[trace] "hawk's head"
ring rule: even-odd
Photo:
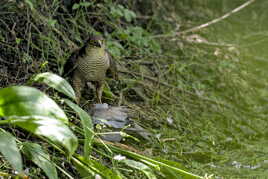
[[[97,47],[101,48],[105,46],[104,39],[101,35],[94,35],[90,37],[88,41],[89,45],[89,46],[93,47]]]

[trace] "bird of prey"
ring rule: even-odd
[[[68,60],[65,65],[64,70],[64,74],[72,76],[72,84],[74,89],[76,93],[76,102],[80,104],[81,93],[85,86],[86,82],[94,82],[96,87],[96,94],[98,103],[102,103],[102,97],[103,87],[106,76],[106,72],[108,71],[112,74],[113,78],[117,79],[117,72],[116,65],[109,54],[105,48],[105,44],[104,40],[102,36],[96,35],[98,36],[91,36],[87,41],[84,46],[73,53]]]

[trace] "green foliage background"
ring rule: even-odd
[[[190,43],[186,38],[191,35],[169,37],[176,31],[182,31],[203,23],[220,16],[245,2],[241,0],[231,1],[199,0],[131,1],[122,0],[84,1],[69,5],[57,0],[40,1],[36,0],[18,1],[0,1],[0,47],[3,53],[0,54],[0,68],[2,73],[0,86],[5,87],[14,84],[24,84],[33,74],[49,71],[61,74],[65,61],[75,49],[82,46],[85,39],[91,34],[102,34],[107,41],[107,48],[122,70],[120,74],[122,84],[114,95],[118,97],[121,92],[124,97],[124,104],[129,106],[135,113],[135,120],[158,136],[149,142],[142,143],[142,150],[151,151],[147,155],[157,156],[182,163],[191,171],[203,176],[207,173],[223,177],[265,177],[267,149],[267,108],[267,57],[266,52],[267,26],[265,8],[268,4],[263,0],[257,2],[226,20],[200,31],[198,35],[215,44],[201,43]],[[141,148],[140,144],[129,142],[132,146]],[[107,102],[115,103],[116,99],[111,100],[107,98]],[[139,178],[139,174],[134,175],[128,174],[134,178]],[[58,100],[58,96],[54,94],[54,99]],[[226,46],[218,44],[232,44]]]

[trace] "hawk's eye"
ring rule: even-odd
[[[101,43],[97,40],[90,40],[90,44],[97,47],[101,47]]]

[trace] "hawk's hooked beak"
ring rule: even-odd
[[[102,47],[103,45],[103,41],[101,40],[97,40],[99,47]]]

